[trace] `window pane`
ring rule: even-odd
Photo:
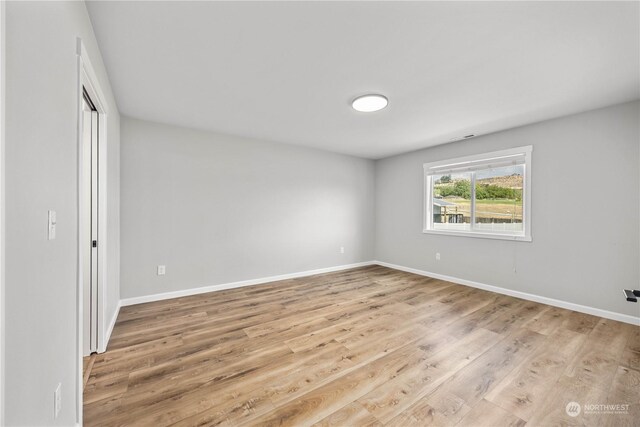
[[[471,173],[462,173],[458,174],[433,175],[433,230],[449,230],[466,231],[470,230],[470,223]]]
[[[479,231],[492,232],[507,234],[521,234],[523,230],[523,187],[524,165],[516,165],[484,170],[476,172],[476,196],[475,229]]]

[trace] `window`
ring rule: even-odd
[[[425,207],[424,232],[428,233],[515,240],[531,241],[530,225],[531,199],[531,146],[527,146],[478,155],[424,164],[425,182]]]

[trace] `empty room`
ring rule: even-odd
[[[594,426],[640,426],[640,1],[0,1],[0,426],[9,426]]]

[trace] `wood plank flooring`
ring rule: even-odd
[[[517,426],[574,425],[623,426],[640,425],[640,327],[505,296],[378,266],[357,269],[121,308],[107,352],[85,360],[84,423],[88,426],[196,426],[209,425],[428,426]],[[576,417],[569,416],[564,409],[571,400],[582,404],[629,404],[624,413],[608,414],[584,410]]]

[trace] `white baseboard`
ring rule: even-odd
[[[117,305],[116,308],[106,332],[105,337],[103,341],[104,344],[104,348],[102,348],[98,349],[98,353],[104,353],[105,351],[116,323],[119,312],[122,305],[122,301],[120,300]]]
[[[374,261],[374,264],[394,269],[429,277],[493,292],[562,308],[605,318],[635,325],[640,325],[640,317],[633,316],[614,312],[555,299],[485,284],[469,280],[416,269],[380,261]]]
[[[377,264],[373,261],[366,261],[357,263],[318,269],[268,277],[228,283],[195,288],[190,289],[136,297],[121,299],[119,307],[163,300],[194,295],[216,291],[236,288],[261,284],[277,281],[303,277],[367,266]]]
[[[378,265],[423,276],[430,277],[501,294],[571,310],[640,326],[640,317],[623,314],[546,297],[459,278],[380,261],[367,261],[357,263],[274,276],[189,289],[137,297],[127,298],[121,300],[110,324],[105,342],[108,342],[110,336],[116,321],[120,307],[194,295],[216,291],[243,287],[296,278],[304,277],[372,265]]]

